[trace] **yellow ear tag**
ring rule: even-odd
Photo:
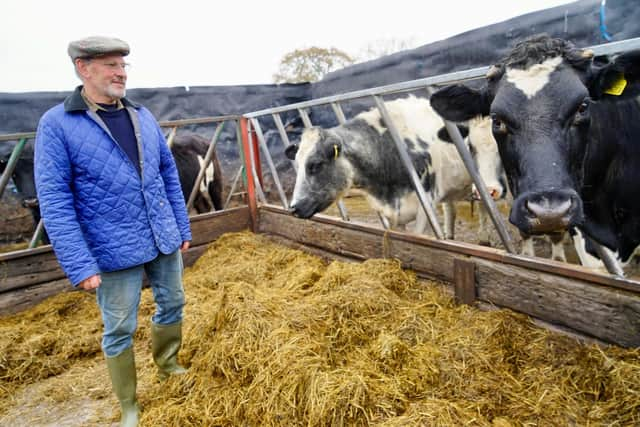
[[[339,155],[338,147],[337,144],[334,144],[334,159],[337,159]]]
[[[619,79],[614,82],[611,87],[604,92],[604,93],[613,95],[618,96],[622,94],[627,84],[627,82],[623,75],[620,75]]]

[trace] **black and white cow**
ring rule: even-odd
[[[408,173],[403,166],[394,143],[377,110],[377,107],[359,114],[344,124],[329,129],[311,128],[303,132],[300,143],[287,146],[286,155],[297,163],[297,175],[291,205],[292,214],[305,219],[325,209],[352,188],[364,190],[371,207],[388,220],[392,228],[400,227],[416,219],[416,232],[423,232],[427,223],[426,217],[419,203]],[[445,215],[445,236],[452,239],[454,233],[455,201],[469,199],[472,181],[454,145],[448,139],[443,120],[431,108],[428,100],[411,96],[385,103],[393,122],[406,144],[409,154],[426,191],[431,193],[434,203],[443,202]],[[500,167],[482,169],[491,173],[483,178],[497,199],[505,194],[505,186],[500,179],[502,171]],[[475,157],[486,154],[486,150],[493,150],[494,158],[499,159],[494,143],[486,144],[487,140],[477,138],[478,144],[471,149]]]
[[[177,167],[184,197],[186,202],[194,185],[200,169],[203,166],[209,143],[206,139],[196,134],[176,135],[171,148]],[[193,203],[193,209],[198,213],[204,213],[212,210],[223,210],[223,204],[222,196],[223,190],[223,176],[215,150],[211,160]]]
[[[460,121],[482,114],[492,116],[492,129],[514,198],[509,220],[525,234],[532,235],[540,234],[557,235],[575,227],[616,253],[620,260],[627,262],[640,243],[640,108],[638,97],[640,90],[640,52],[636,51],[606,58],[594,58],[590,51],[576,48],[569,42],[540,35],[519,43],[505,59],[491,68],[486,78],[486,86],[478,90],[462,85],[447,86],[432,95],[432,106],[446,119]],[[587,254],[578,252],[584,265],[590,264]]]

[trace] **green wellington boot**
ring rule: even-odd
[[[177,355],[181,346],[182,338],[182,322],[180,321],[173,324],[167,325],[160,325],[153,323],[151,327],[152,347],[153,358],[158,367],[158,377],[162,380],[166,380],[170,374],[182,374],[186,373],[186,369],[177,363]]]
[[[114,357],[106,357],[108,369],[111,379],[113,390],[119,400],[121,408],[121,416],[120,427],[134,427],[138,425],[140,408],[136,398],[136,372],[133,349],[130,347]]]

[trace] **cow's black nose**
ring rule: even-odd
[[[529,234],[545,234],[564,231],[581,222],[582,214],[582,203],[576,192],[572,190],[556,190],[552,191],[522,193],[514,202],[509,220],[522,231]]]

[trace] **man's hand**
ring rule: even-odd
[[[101,279],[99,274],[94,275],[88,278],[79,283],[78,287],[85,290],[90,290],[95,289],[99,287],[101,283]]]
[[[190,246],[190,242],[188,241],[184,241],[180,247],[180,251],[183,253],[187,251],[188,250]]]

